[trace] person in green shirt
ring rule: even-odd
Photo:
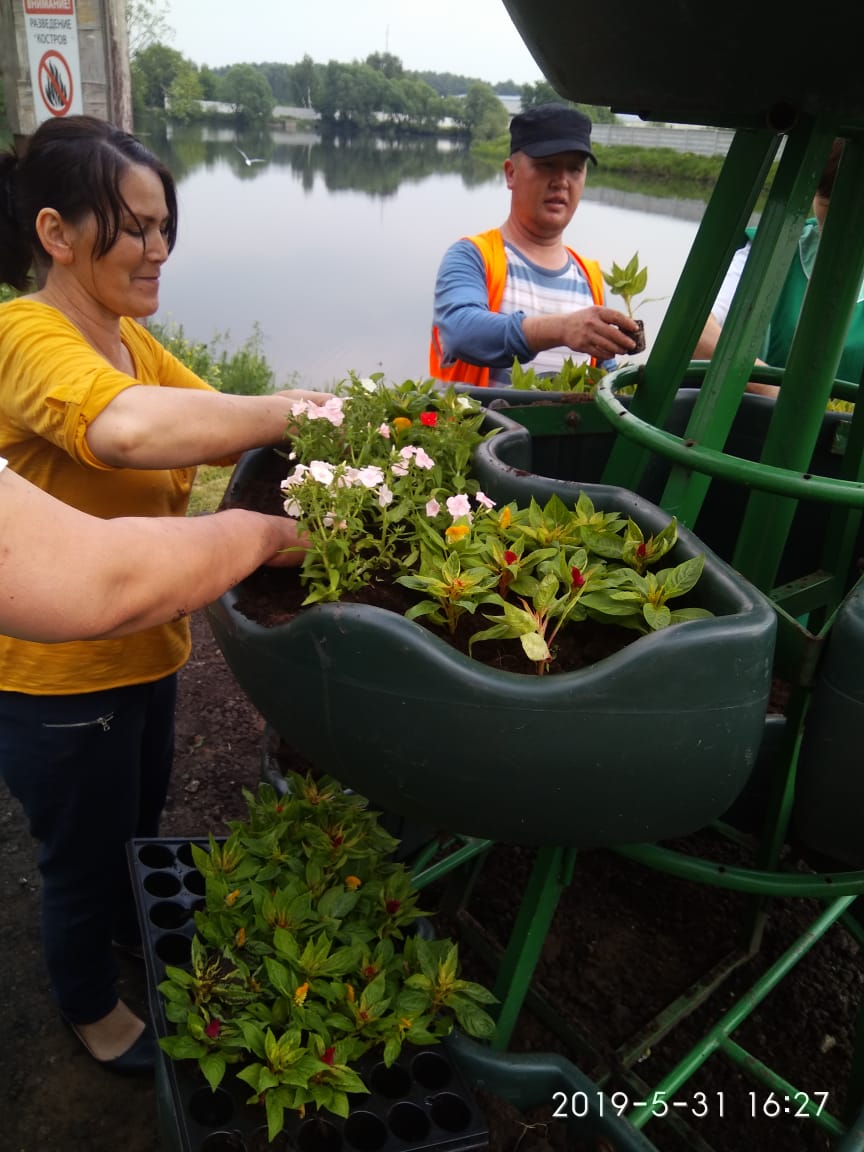
[[[843,151],[843,139],[836,139],[833,144],[813,200],[812,215],[804,223],[796,252],[773,313],[757,363],[783,368],[786,364],[818,248],[821,231],[827,214],[836,174]],[[747,242],[736,252],[694,353],[694,359],[708,360],[712,357],[750,251],[755,229],[747,228]],[[858,384],[864,372],[864,283],[861,284],[838,370],[838,378]],[[776,396],[778,388],[773,385],[749,382],[746,390]]]

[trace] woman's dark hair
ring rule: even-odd
[[[98,225],[93,257],[102,257],[115,243],[124,215],[133,214],[118,190],[121,180],[132,164],[147,167],[157,174],[163,186],[168,214],[166,238],[169,252],[175,244],[177,231],[177,201],[175,184],[169,169],[134,136],[105,121],[89,116],[72,116],[45,121],[35,130],[21,158],[11,152],[0,155],[0,281],[25,290],[31,266],[44,273],[50,261],[38,238],[35,225],[38,214],[44,207],[54,208],[65,221],[76,225],[92,213]]]

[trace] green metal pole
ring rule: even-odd
[[[734,137],[660,330],[650,352],[632,408],[639,418],[662,428],[735,250],[740,246],[744,232],[779,145],[780,137],[773,132],[766,131],[738,131]],[[603,482],[636,490],[650,453],[618,437],[603,476]]]
[[[864,272],[864,144],[852,138],[846,142],[816,260],[788,360],[784,380],[762,454],[762,463],[806,470],[816,444]],[[796,508],[794,501],[754,492],[750,498],[732,564],[762,590],[771,590]]]

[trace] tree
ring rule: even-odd
[[[403,66],[401,60],[393,54],[378,52],[367,56],[365,63],[370,67],[381,73],[389,80],[397,79],[403,75]]]
[[[219,89],[221,99],[234,105],[235,118],[242,123],[259,120],[264,121],[270,119],[274,105],[273,95],[268,82],[262,72],[247,64],[233,65],[224,77]]]
[[[189,67],[179,71],[168,92],[171,119],[187,123],[201,117],[201,107],[200,102],[203,97],[202,90],[198,74],[194,68]]]
[[[463,104],[462,120],[473,140],[493,140],[507,132],[509,120],[508,112],[490,85],[480,81],[475,81],[470,85]]]
[[[609,108],[572,102],[562,97],[546,80],[531,84],[526,84],[519,89],[520,103],[523,111],[546,103],[565,103],[580,110],[589,116],[594,123],[618,123],[618,118]]]
[[[140,52],[154,44],[168,40],[174,35],[174,29],[168,24],[166,7],[163,0],[126,0],[126,21],[130,60],[134,61]]]
[[[184,58],[179,51],[155,42],[137,53],[131,65],[133,100],[137,107],[154,108],[164,108],[166,99],[174,82],[183,71],[195,71],[195,66]]]

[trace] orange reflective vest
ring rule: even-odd
[[[498,313],[503,297],[507,268],[506,252],[500,229],[496,228],[467,238],[479,249],[485,265],[487,289],[490,311]],[[488,367],[484,367],[457,360],[445,366],[438,328],[433,326],[429,355],[429,370],[432,377],[447,382],[458,382],[480,387],[488,387],[490,371]],[[585,260],[568,247],[568,251],[586,276],[595,305],[602,305],[604,301],[604,283],[599,263],[593,260]],[[596,359],[592,359],[591,364],[596,366]]]

